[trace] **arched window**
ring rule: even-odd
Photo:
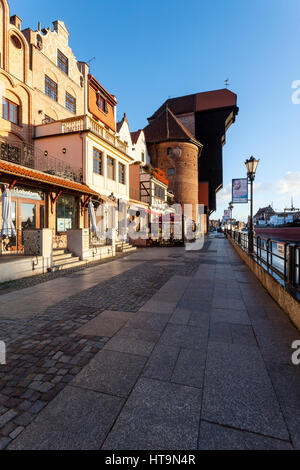
[[[22,47],[21,41],[19,39],[16,35],[12,35],[11,37],[11,41],[14,47],[18,49],[21,49]]]
[[[14,76],[18,78],[19,80],[24,81],[24,45],[21,39],[16,34],[12,34],[10,38],[9,45],[9,72]]]

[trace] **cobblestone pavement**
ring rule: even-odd
[[[184,450],[205,449],[300,449],[300,368],[291,364],[291,343],[300,337],[299,333],[242,262],[227,241],[220,237],[213,237],[200,252],[187,252],[182,248],[148,249],[102,266],[97,266],[10,294],[1,296],[0,317],[0,338],[8,345],[6,366],[0,366],[0,448],[21,449],[165,449]]]
[[[6,299],[10,305],[12,296],[3,294],[0,311],[0,338],[7,344],[7,365],[0,367],[0,448],[5,448],[36,416],[80,371],[105,344],[109,338],[78,335],[75,331],[105,310],[119,310],[129,312],[135,312],[176,272],[186,275],[191,274],[198,264],[198,260],[189,260],[180,266],[172,256],[178,253],[171,249],[165,251],[163,258],[170,255],[171,265],[163,267],[157,266],[161,261],[162,250],[158,249],[151,264],[149,254],[140,253],[122,260],[127,269],[123,273],[122,261],[114,261],[109,264],[120,265],[119,274],[100,282],[92,281],[94,285],[86,290],[79,282],[88,277],[94,278],[98,270],[109,269],[106,264],[74,273],[69,273],[56,282],[56,286],[62,285],[62,289],[67,289],[66,281],[70,292],[80,290],[76,293],[57,303],[51,301],[51,305],[42,312],[23,318],[24,304],[29,303],[29,309],[34,310],[48,293],[50,282],[34,287],[36,281],[25,283],[33,288],[20,291],[13,301],[19,312],[16,318],[11,318],[10,312],[5,310]],[[38,293],[38,297],[33,300],[31,294]],[[138,258],[136,263],[133,258]],[[141,259],[145,255],[145,261]]]

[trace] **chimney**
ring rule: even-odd
[[[21,18],[20,18],[16,15],[12,15],[10,19],[10,23],[15,26],[20,30],[21,30],[22,22]]]
[[[53,30],[59,34],[61,34],[67,38],[69,36],[69,32],[64,22],[62,21],[57,20],[53,22]]]

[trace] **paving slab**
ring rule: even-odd
[[[236,430],[231,428],[227,428],[222,426],[207,422],[201,421],[200,427],[198,449],[201,450],[244,450],[245,447],[244,442],[244,435],[242,431]]]
[[[213,303],[213,308],[227,309],[234,310],[246,310],[245,304],[243,300],[239,299],[227,298],[221,298],[218,296],[214,298]]]
[[[208,348],[208,353],[205,380],[202,419],[242,430],[282,439],[289,439],[288,432],[282,415],[281,410],[263,361],[258,350],[251,346],[223,343],[216,343],[210,342]]]
[[[150,356],[155,344],[154,342],[136,339],[132,339],[131,337],[125,336],[115,336],[109,340],[104,347],[103,350],[107,350],[143,356]]]
[[[102,450],[196,450],[197,442],[200,414],[201,398],[200,390],[180,385],[167,383],[145,378],[140,378],[111,431],[102,447]]]
[[[209,341],[212,342],[219,342],[232,343],[232,336],[230,326],[230,324],[225,322],[220,322],[216,323],[211,323],[210,327],[209,336]]]
[[[188,309],[184,309],[179,307],[177,307],[173,313],[169,321],[169,323],[171,323],[183,325],[187,325],[190,319],[192,312],[192,311]]]
[[[127,397],[144,367],[146,360],[144,357],[106,350],[101,350],[90,362],[74,379],[70,385],[79,387],[121,397]]]
[[[300,417],[300,367],[293,365],[290,361],[290,365],[274,363],[267,363],[267,368],[278,399],[282,406],[297,409]]]
[[[291,343],[300,337],[290,321],[236,254],[225,238],[209,238],[209,251],[185,253],[182,248],[141,250],[123,259],[64,276],[37,286],[33,286],[15,296],[9,293],[3,307],[7,318],[0,318],[0,334],[9,341],[8,365],[4,377],[0,375],[0,422],[5,422],[0,430],[0,447],[17,445],[21,448],[78,449],[98,449],[104,444],[110,449],[132,449],[193,450],[197,448],[244,449],[279,449],[300,448],[300,395],[299,368],[291,364]],[[47,292],[49,303],[38,302]]]
[[[207,344],[207,340],[208,334],[205,330],[195,327],[182,325],[168,324],[165,329],[158,343],[173,346],[177,346],[183,348],[196,349],[203,351],[205,351]]]
[[[170,314],[160,314],[149,312],[139,311],[136,316],[128,321],[125,326],[132,328],[138,328],[148,330],[155,330],[161,333],[164,329],[170,318]]]
[[[180,348],[175,346],[168,346],[163,344],[159,344],[155,346],[155,347],[145,367],[142,375],[146,377],[161,380],[170,382],[172,377],[173,372],[180,352]]]
[[[125,326],[121,328],[115,336],[116,337],[127,337],[132,339],[132,341],[139,340],[155,343],[158,341],[161,335],[161,332],[153,329],[137,328],[130,327],[125,325]]]
[[[122,328],[129,319],[133,317],[133,314],[126,312],[104,311],[96,317],[77,330],[77,333],[83,335],[88,336],[111,337],[118,331]]]
[[[216,323],[219,322],[225,322],[241,324],[250,325],[251,323],[250,319],[246,310],[244,309],[241,310],[224,308],[213,308],[211,312],[211,320]]]
[[[12,450],[95,450],[99,449],[101,445],[119,412],[123,403],[121,398],[115,397],[76,387],[67,386],[38,416],[34,422],[8,447]]]
[[[206,356],[206,351],[197,351],[189,349],[181,349],[171,378],[172,382],[185,385],[202,389],[204,381],[204,375]]]
[[[141,312],[143,311],[157,313],[168,314],[172,314],[176,307],[177,303],[177,301],[173,302],[152,300],[147,301],[140,310]]]
[[[290,434],[293,445],[295,450],[300,450],[300,416],[299,409],[288,407],[284,406],[286,407],[283,407],[283,412]]]
[[[232,342],[235,344],[248,345],[253,347],[256,348],[257,346],[256,338],[255,337],[252,326],[243,324],[231,324],[230,322],[230,327],[232,338]]]
[[[258,435],[247,433],[245,433],[245,450],[292,450],[293,448],[289,442]]]

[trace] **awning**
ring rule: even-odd
[[[59,187],[76,191],[82,194],[90,195],[99,197],[100,195],[95,191],[90,188],[86,185],[79,183],[46,173],[24,167],[20,165],[14,164],[1,160],[0,161],[0,173],[7,174],[40,182]]]

